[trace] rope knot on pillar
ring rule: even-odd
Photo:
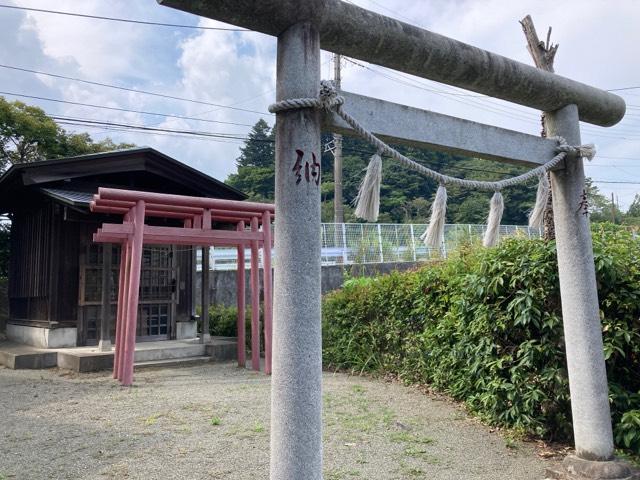
[[[318,106],[323,109],[328,111],[332,110],[336,106],[344,104],[345,98],[339,95],[334,81],[330,80],[322,80],[321,83],[320,91],[318,100],[319,104]]]
[[[563,137],[557,136],[551,138],[555,139],[558,143],[558,147],[556,149],[557,152],[563,152],[570,155],[574,156],[578,158],[582,158],[586,159],[590,162],[595,157],[596,151],[596,147],[593,143],[576,146],[568,145],[567,141]]]
[[[335,85],[332,81],[322,80],[318,98],[301,98],[287,99],[271,104],[268,108],[269,112],[273,113],[277,113],[289,110],[305,108],[317,108],[329,111],[343,104],[345,100],[343,96],[338,95]]]

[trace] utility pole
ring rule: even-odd
[[[333,153],[334,157],[334,221],[336,224],[344,222],[343,195],[343,183],[342,178],[343,174],[342,159],[342,135],[334,133],[333,135],[334,147]],[[341,54],[334,54],[334,80],[336,89],[341,90]]]
[[[616,224],[616,205],[614,199],[614,194],[612,191],[611,196],[611,209],[612,219],[612,223]]]

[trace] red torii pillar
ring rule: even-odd
[[[272,239],[270,225],[274,209],[272,205],[256,203],[100,188],[99,193],[91,204],[91,211],[124,215],[123,224],[103,224],[94,237],[94,241],[121,243],[122,247],[116,325],[116,343],[114,355],[114,376],[124,385],[132,385],[138,307],[141,260],[144,243],[192,245],[217,245],[236,246],[238,250],[238,365],[245,366],[244,284],[244,248],[251,245],[252,343],[252,365],[254,369],[260,370],[259,287],[258,254],[260,245],[265,249],[263,258],[265,358],[265,373],[271,373],[272,296],[271,253]],[[145,216],[183,219],[183,227],[153,227],[144,224]],[[212,230],[212,221],[237,222],[236,231]],[[245,221],[250,221],[251,231],[245,232]],[[262,232],[258,229],[262,222]]]

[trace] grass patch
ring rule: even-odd
[[[401,443],[416,444],[425,445],[434,443],[433,439],[428,437],[415,434],[405,431],[400,432],[395,432],[390,435],[389,438],[392,442]]]
[[[346,471],[334,469],[335,470],[330,470],[325,472],[325,480],[343,480],[351,478],[357,478],[361,476],[361,472],[357,470],[350,470]]]
[[[143,419],[143,423],[147,426],[152,426],[156,424],[159,419],[160,418],[164,416],[164,414],[162,413],[158,413],[151,415]]]

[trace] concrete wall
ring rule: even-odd
[[[28,326],[12,324],[7,324],[6,335],[8,339],[15,342],[34,346],[40,348],[54,348],[75,347],[77,338],[77,328],[62,328],[52,329],[40,327]]]
[[[340,265],[322,266],[322,290],[323,294],[341,287],[344,281],[345,275],[352,277],[364,276],[369,277],[389,273],[393,271],[401,271],[414,268],[421,264],[415,262],[381,263],[344,266]],[[236,270],[210,271],[210,303],[228,306],[236,306]],[[196,286],[196,303],[200,305],[201,291],[201,275],[198,274]],[[250,304],[249,273],[248,269],[245,276],[246,284],[246,303]],[[261,272],[259,280],[263,278]]]

